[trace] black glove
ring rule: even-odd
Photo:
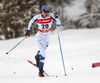
[[[53,11],[55,18],[58,18],[57,12],[54,10],[54,13]]]
[[[26,36],[30,36],[30,30],[27,30],[26,34],[24,35]]]

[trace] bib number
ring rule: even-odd
[[[45,30],[49,28],[49,25],[47,24],[43,24],[41,25],[43,30],[44,28]]]

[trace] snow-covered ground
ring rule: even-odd
[[[55,32],[51,32],[50,42],[49,46],[47,50],[47,54],[45,62],[44,69],[49,75],[56,75],[59,77],[48,77],[42,78],[38,77],[38,69],[33,66],[27,62],[28,59],[34,62],[36,62],[35,61],[34,57],[38,49],[36,45],[34,36],[29,37],[29,38],[24,41],[17,47],[11,52],[7,55],[6,54],[7,50],[8,51],[15,45],[25,37],[18,38],[16,39],[4,40],[0,41],[0,83],[100,83],[100,69],[99,67],[95,68],[92,68],[92,63],[96,62],[100,62],[100,28],[96,28],[98,29],[80,29],[78,30],[74,29],[62,31],[60,31],[60,35],[63,53],[65,63],[66,73],[67,71],[67,76],[64,76],[64,72],[61,58],[58,41],[56,31]]]

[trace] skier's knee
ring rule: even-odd
[[[39,58],[39,60],[44,60],[46,58],[41,55]]]

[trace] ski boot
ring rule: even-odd
[[[39,69],[39,77],[44,77],[43,70],[44,69]]]

